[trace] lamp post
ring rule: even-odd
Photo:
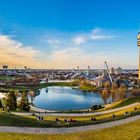
[[[139,49],[139,69],[138,76],[139,82],[140,80],[140,32],[138,32],[137,41],[137,45]]]

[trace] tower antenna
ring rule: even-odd
[[[109,76],[109,78],[111,82],[112,85],[113,82],[112,77],[111,77],[108,66],[106,61],[104,62],[107,69],[107,72]]]
[[[138,78],[140,81],[140,32],[138,32],[137,41],[137,46],[139,49],[139,70],[138,74],[139,74]]]

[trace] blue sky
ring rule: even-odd
[[[136,45],[136,37],[140,27],[140,15],[139,10],[140,0],[11,0],[0,0],[0,66],[7,64],[11,67],[22,67],[26,65],[32,68],[76,68],[78,64],[81,68],[85,68],[89,65],[93,68],[104,68],[104,61],[107,61],[110,67],[116,67],[120,66],[124,68],[137,68],[138,62],[138,49]]]

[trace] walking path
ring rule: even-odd
[[[99,112],[89,113],[56,113],[52,112],[51,114],[51,112],[47,113],[41,112],[43,113],[39,113],[40,114],[40,115],[45,116],[86,116],[97,115],[101,115],[109,113],[111,113],[125,109],[132,108],[130,107],[135,107],[139,105],[140,105],[140,103],[136,102],[138,103],[135,103],[122,107],[108,110]],[[26,116],[30,116],[34,113],[30,113],[29,112],[25,113],[21,112],[12,112],[12,114]],[[38,113],[37,113],[34,114],[38,114]]]
[[[135,121],[139,119],[140,119],[140,115],[138,115],[136,116],[124,119],[111,122],[99,124],[94,125],[82,126],[77,127],[61,128],[40,128],[24,127],[16,127],[0,126],[0,132],[11,132],[18,133],[35,134],[57,134],[72,133],[81,132],[90,130],[94,130],[103,129],[111,127],[120,125]]]

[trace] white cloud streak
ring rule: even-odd
[[[61,41],[57,39],[49,39],[45,40],[47,41],[49,45],[54,46],[62,44],[61,43]]]
[[[22,67],[26,65],[35,66],[37,66],[36,58],[38,55],[39,51],[34,49],[30,46],[24,46],[21,42],[17,41],[16,41],[12,39],[8,36],[4,35],[0,35],[0,65],[7,64],[11,66],[17,66]]]
[[[77,46],[78,46],[85,43],[86,41],[86,39],[85,38],[81,36],[78,36],[74,38],[73,41]]]
[[[103,32],[103,30],[99,28],[94,28],[96,29],[91,30],[91,32],[83,33],[76,36],[72,39],[75,44],[75,45],[79,46],[83,44],[85,44],[90,41],[102,40],[106,40],[114,38],[114,36],[113,35],[109,35]]]

